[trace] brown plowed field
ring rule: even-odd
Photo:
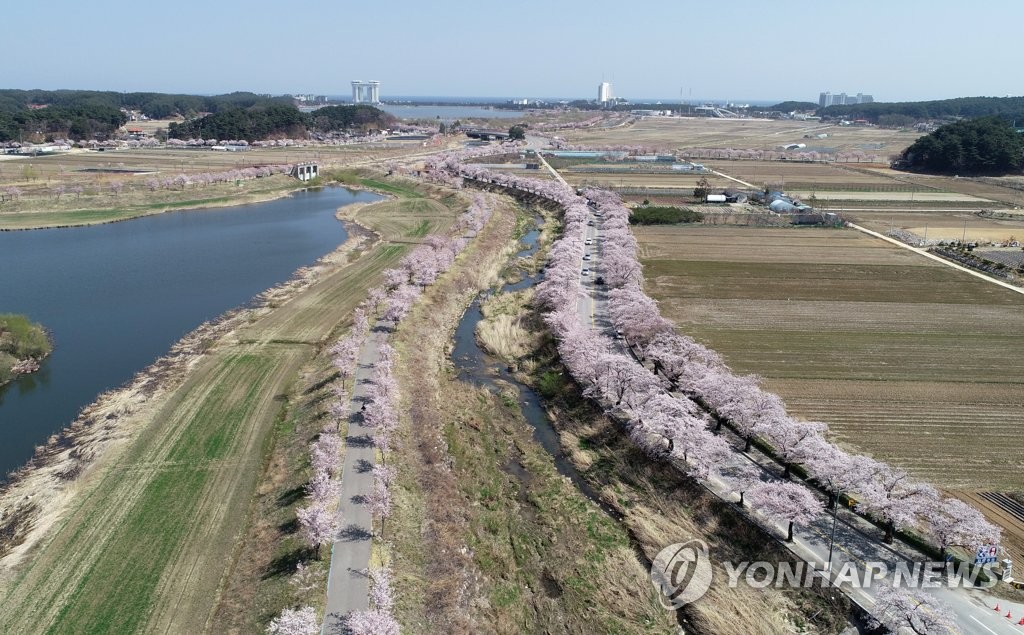
[[[953,490],[1021,490],[1024,459],[1024,365],[1024,297],[865,236],[846,230],[717,227],[713,226],[636,228],[649,291],[661,304],[662,312],[680,328],[721,353],[735,370],[764,375],[767,387],[780,393],[795,415],[830,423],[833,435],[846,445],[907,467],[928,480]]]

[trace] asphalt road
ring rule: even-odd
[[[833,572],[838,573],[848,561],[860,580],[865,580],[866,563],[885,563],[890,575],[874,580],[870,588],[852,588],[850,584],[837,587],[869,611],[873,608],[875,591],[887,583],[891,585],[897,565],[927,561],[928,557],[904,544],[886,545],[880,540],[882,532],[851,512],[840,510],[836,519],[831,561]],[[966,635],[1022,635],[1024,629],[1016,623],[1024,614],[1024,604],[1009,602],[994,598],[986,592],[972,589],[929,588],[924,591],[933,594],[948,605],[954,612],[958,625]],[[584,238],[596,241],[585,252],[591,254],[591,260],[581,262],[582,291],[577,304],[579,317],[582,323],[596,328],[612,340],[620,351],[628,354],[628,349],[623,341],[615,339],[615,332],[608,313],[604,288],[593,283],[600,271],[601,248],[598,240],[603,219],[592,215],[593,226],[585,225]],[[794,542],[782,542],[787,527],[780,526],[756,512],[751,512],[763,526],[774,526],[782,544],[802,560],[816,564],[818,569],[824,569],[829,559],[833,525],[833,516],[825,513],[807,527],[794,527]],[[724,471],[748,462],[766,465],[765,478],[776,478],[779,471],[768,458],[755,452],[744,454],[738,448],[727,465],[721,466]],[[736,502],[739,496],[720,479],[716,478],[702,484],[722,500]],[[590,275],[582,275],[584,266],[590,270]],[[691,537],[680,536],[679,541],[685,541]],[[1012,620],[1004,617],[1009,610]],[[998,602],[1000,612],[993,609]]]

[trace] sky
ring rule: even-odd
[[[789,0],[759,1],[672,0],[612,1],[600,0],[394,0],[390,2],[339,0],[178,0],[171,2],[104,0],[49,0],[45,2],[0,0],[4,25],[0,88],[61,88],[213,94],[242,90],[264,93],[351,94],[351,80],[380,80],[382,99],[394,96],[566,97],[595,98],[600,81],[612,81],[615,96],[629,98],[817,101],[820,92],[869,93],[878,101],[906,101],[982,95],[1024,95],[1019,29],[1024,20],[1023,0],[862,0],[855,2]]]

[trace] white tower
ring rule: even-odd
[[[605,104],[609,102],[613,99],[612,92],[612,85],[608,82],[603,82],[599,85],[598,92],[598,97],[597,101],[602,104]]]

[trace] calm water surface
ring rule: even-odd
[[[39,372],[0,388],[0,479],[32,457],[33,448],[72,421],[82,407],[93,401],[99,393],[122,384],[166,352],[173,343],[205,321],[245,303],[264,290],[289,279],[295,270],[332,251],[348,237],[334,215],[338,207],[355,202],[378,200],[376,195],[333,187],[301,192],[270,202],[219,209],[176,212],[101,226],[0,233],[0,312],[24,313],[50,330],[56,347]]]

